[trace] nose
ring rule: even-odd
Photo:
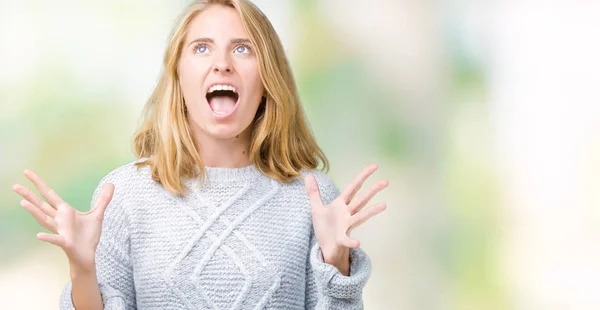
[[[220,64],[214,64],[213,66],[213,70],[215,73],[220,72],[226,72],[228,73],[232,71],[231,68],[228,64],[222,63]]]
[[[213,72],[217,73],[218,72],[228,73],[232,72],[232,68],[228,59],[227,60],[227,56],[223,55],[224,56],[218,57],[218,56],[214,59],[212,68]]]

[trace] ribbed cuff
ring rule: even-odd
[[[319,289],[324,295],[341,299],[352,299],[361,298],[362,291],[371,273],[371,266],[370,259],[362,249],[358,248],[350,248],[350,258],[351,262],[350,269],[350,276],[343,275],[335,266],[324,262],[321,249],[318,243],[315,243],[311,249],[310,262],[312,266],[316,283]]]
[[[123,310],[127,309],[126,303],[124,297],[120,292],[109,287],[101,284],[99,284],[99,288],[102,293],[102,297],[105,310]],[[73,303],[72,298],[72,284],[70,281],[65,287],[62,292],[60,302],[60,310],[76,310]]]
[[[75,310],[75,308],[72,301],[72,284],[70,281],[65,287],[62,292],[60,299],[60,305],[59,309],[62,310]]]

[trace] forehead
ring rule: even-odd
[[[217,42],[223,40],[227,41],[232,38],[246,38],[247,36],[242,24],[240,16],[234,8],[221,5],[212,5],[196,16],[191,22],[186,41],[192,40],[196,38],[204,37],[213,39]]]

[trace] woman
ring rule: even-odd
[[[115,169],[101,181],[92,198],[95,203],[90,212],[80,213],[67,204],[39,177],[27,169],[24,173],[40,191],[47,204],[24,186],[16,185],[12,188],[25,199],[20,203],[42,225],[54,233],[38,233],[37,238],[63,248],[69,260],[72,280],[65,288],[60,303],[62,309],[214,309],[358,309],[363,308],[362,290],[370,274],[370,259],[347,234],[354,228],[385,209],[385,203],[363,208],[377,192],[388,185],[384,179],[362,194],[356,195],[365,179],[375,171],[376,165],[367,166],[341,193],[329,177],[316,169],[320,161],[327,169],[327,159],[316,143],[305,120],[291,71],[279,39],[272,26],[260,10],[247,0],[205,0],[195,2],[185,10],[176,26],[166,51],[161,78],[146,106],[145,120],[134,139],[134,147],[138,160]]]

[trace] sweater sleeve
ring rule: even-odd
[[[350,272],[349,276],[343,275],[335,266],[325,263],[322,254],[321,249],[317,241],[314,230],[311,225],[309,256],[306,269],[306,277],[307,281],[306,290],[306,309],[327,310],[343,309],[347,310],[358,309],[364,309],[362,298],[362,291],[371,273],[371,263],[369,258],[365,252],[359,248],[354,248],[350,249]],[[322,199],[326,205],[338,197],[340,192],[330,178],[323,174],[315,174],[318,183]]]
[[[97,198],[101,188],[106,183],[114,183],[115,187],[113,198],[105,211],[100,240],[96,252],[96,271],[99,287],[102,297],[104,308],[108,310],[135,309],[135,294],[130,256],[130,232],[129,221],[124,209],[122,196],[123,188],[116,183],[110,174],[100,182],[94,193],[91,206]],[[70,281],[65,287],[60,298],[60,310],[75,310],[72,300],[72,285]]]

